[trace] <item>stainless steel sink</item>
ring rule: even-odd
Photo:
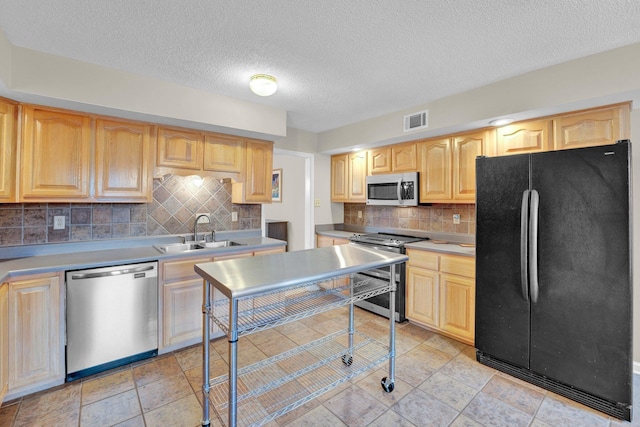
[[[163,253],[176,253],[204,249],[200,244],[205,242],[190,241],[192,242],[180,243],[174,243],[162,245],[154,245],[154,248]]]
[[[246,245],[246,244],[228,240],[223,240],[225,241],[204,242],[200,243],[200,246],[204,248],[218,248],[236,246],[241,246]]]
[[[154,245],[155,249],[162,253],[176,253],[208,249],[222,248],[236,246],[243,246],[247,244],[229,240],[225,240],[223,241],[208,242],[202,241],[191,241],[184,243],[174,243],[162,245]]]

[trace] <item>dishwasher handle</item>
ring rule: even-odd
[[[78,280],[94,278],[107,277],[116,276],[139,273],[155,269],[155,265],[145,265],[139,267],[129,268],[125,268],[117,270],[107,271],[100,271],[85,273],[72,274],[71,277],[72,280]]]

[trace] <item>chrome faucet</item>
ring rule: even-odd
[[[205,214],[202,214],[197,216],[194,222],[194,235],[193,237],[194,241],[198,241],[197,232],[197,225],[200,218],[207,218],[209,223],[211,222],[210,219],[209,215]]]

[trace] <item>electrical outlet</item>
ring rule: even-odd
[[[201,218],[198,219],[198,224],[205,223],[210,223],[209,213],[197,213],[196,216]],[[201,217],[199,216],[204,215],[205,215],[207,216]]]
[[[460,224],[460,214],[453,214],[453,224]]]
[[[315,199],[314,202],[314,207],[320,207],[320,199]]]
[[[363,214],[362,211],[358,211],[358,219],[362,219],[363,218]]]
[[[236,212],[232,212],[231,214],[231,218],[232,222],[237,222],[238,220],[238,213]]]
[[[54,216],[54,220],[53,229],[56,230],[60,230],[65,228],[65,216]]]

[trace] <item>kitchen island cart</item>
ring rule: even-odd
[[[196,264],[195,271],[204,278],[203,307],[203,426],[210,425],[210,403],[222,422],[228,422],[228,426],[257,426],[265,424],[385,361],[389,362],[389,375],[381,379],[381,387],[388,392],[393,391],[395,372],[395,321],[389,319],[389,342],[384,344],[355,331],[353,302],[391,291],[390,304],[394,304],[396,265],[407,262],[408,256],[351,245],[342,245],[250,258],[246,258],[200,264]],[[261,360],[248,366],[238,367],[238,341],[239,337],[271,328],[345,306],[349,309],[347,328],[267,359]],[[227,335],[229,356],[228,374],[211,379],[209,365],[211,321]],[[374,283],[351,280],[356,273],[386,266],[391,269],[391,280],[372,279]]]

